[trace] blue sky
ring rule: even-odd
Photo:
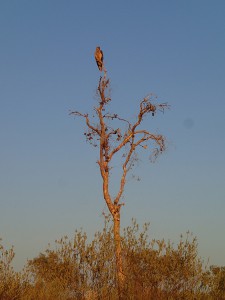
[[[212,264],[225,265],[225,139],[224,135],[225,121],[225,1],[116,1],[27,1],[16,1],[1,1],[0,6],[0,164],[0,234],[6,246],[14,244],[16,253],[15,266],[21,268],[29,258],[39,254],[48,244],[65,234],[72,237],[75,229],[83,227],[91,238],[94,232],[103,226],[102,210],[107,211],[101,193],[101,179],[96,163],[98,152],[86,144],[83,133],[85,127],[81,119],[75,119],[68,115],[69,109],[90,112],[95,102],[95,90],[100,76],[93,55],[96,46],[100,45],[104,52],[106,68],[111,79],[113,110],[128,118],[134,119],[140,100],[150,92],[157,94],[162,102],[169,102],[171,109],[165,113],[144,121],[145,128],[162,133],[167,137],[168,151],[154,164],[148,162],[148,153],[140,153],[140,162],[134,173],[142,178],[140,182],[128,180],[123,202],[127,203],[122,211],[122,224],[126,227],[134,216],[140,224],[150,220],[150,237],[163,238],[177,242],[180,234],[190,230],[198,237],[199,255]]]

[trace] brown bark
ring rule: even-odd
[[[113,217],[114,223],[114,241],[115,249],[116,263],[117,277],[118,293],[119,299],[122,299],[123,291],[124,287],[124,283],[125,277],[123,270],[122,252],[121,245],[120,224],[120,213],[119,211],[115,213]]]

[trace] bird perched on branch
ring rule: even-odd
[[[102,71],[103,65],[103,53],[99,46],[97,48],[96,46],[95,55],[95,59],[98,67],[100,71]]]

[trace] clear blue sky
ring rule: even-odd
[[[96,162],[98,153],[86,143],[83,135],[84,125],[81,119],[75,119],[67,114],[71,108],[88,113],[95,103],[94,97],[99,75],[93,55],[96,46],[100,45],[104,51],[106,68],[111,79],[113,100],[112,108],[122,115],[133,118],[140,99],[150,92],[156,93],[163,102],[170,102],[171,111],[145,121],[146,130],[156,129],[167,137],[169,147],[166,153],[154,164],[148,163],[147,153],[141,153],[139,165],[135,173],[141,177],[141,182],[128,180],[124,200],[126,204],[122,212],[122,222],[125,227],[134,216],[140,224],[150,220],[152,237],[169,239],[176,242],[180,234],[190,230],[198,237],[199,253],[206,261],[209,257],[211,264],[225,265],[225,60],[225,2],[201,0],[153,1],[31,1],[0,1],[0,217],[0,235],[7,246],[14,244],[16,253],[15,263],[18,268],[23,266],[27,258],[33,258],[50,243],[65,234],[71,237],[77,228],[83,227],[90,236],[103,225],[102,211],[107,211],[101,193],[101,179]]]

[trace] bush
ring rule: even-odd
[[[107,217],[103,230],[96,233],[92,241],[88,243],[86,233],[81,230],[76,232],[73,239],[69,240],[66,236],[56,241],[54,247],[49,247],[37,257],[27,262],[24,270],[18,273],[13,270],[12,263],[15,254],[13,248],[6,250],[0,243],[0,300],[38,300],[107,299],[118,299],[116,278],[113,235],[111,224]],[[123,294],[124,299],[199,299],[225,299],[225,267],[216,267],[206,268],[197,253],[197,240],[188,232],[184,238],[182,235],[177,246],[164,240],[150,240],[148,236],[149,224],[145,224],[142,231],[134,219],[132,225],[124,229],[122,236],[123,254],[123,259],[125,278]]]

